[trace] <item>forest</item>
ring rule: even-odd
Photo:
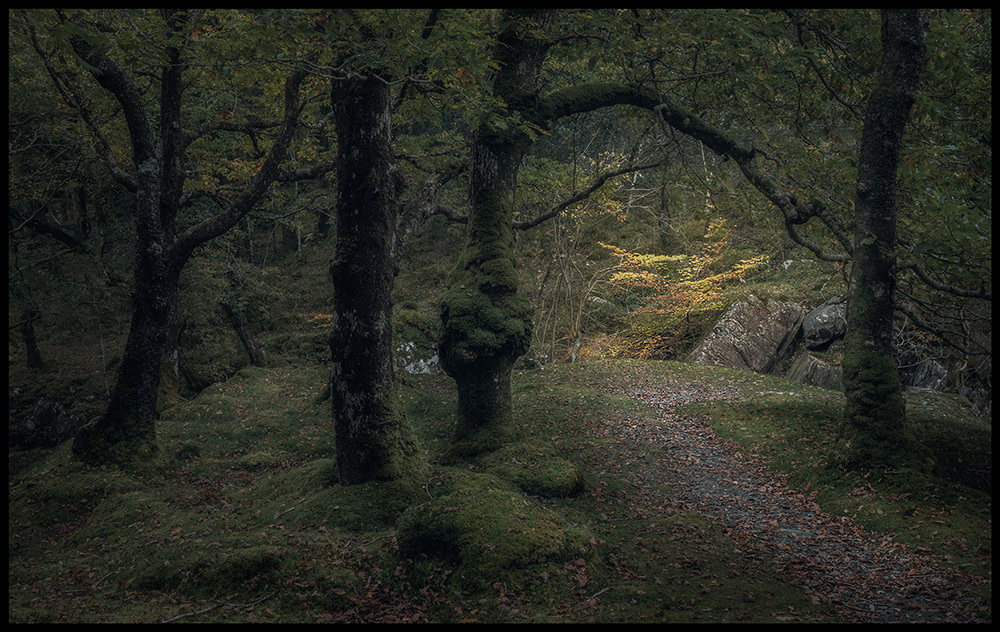
[[[991,622],[991,9],[740,9],[9,9],[9,620],[13,622]]]

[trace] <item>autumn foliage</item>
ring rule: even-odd
[[[672,358],[684,352],[687,344],[702,330],[703,320],[724,308],[727,301],[726,287],[745,280],[748,275],[766,265],[769,258],[765,255],[741,259],[733,265],[723,265],[724,256],[731,244],[731,228],[723,218],[711,220],[707,227],[701,250],[694,254],[660,255],[631,252],[613,245],[601,243],[619,261],[608,281],[616,298],[629,308],[626,328],[616,334],[608,349],[613,355],[644,358]]]

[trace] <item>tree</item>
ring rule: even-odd
[[[884,10],[882,18],[882,59],[875,86],[866,109],[858,161],[852,273],[849,286],[847,328],[843,366],[846,405],[841,435],[846,449],[845,462],[867,466],[896,464],[908,454],[905,405],[899,379],[893,336],[896,283],[894,253],[897,246],[897,175],[903,134],[917,91],[925,53],[924,33],[918,10]]]
[[[337,131],[336,251],[330,269],[333,282],[333,325],[329,341],[332,358],[331,402],[340,482],[346,485],[410,477],[420,470],[418,452],[399,399],[392,344],[393,289],[395,272],[396,213],[403,182],[395,162],[392,134],[392,91],[388,73],[371,68],[331,81],[331,100]]]
[[[507,11],[501,24],[493,55],[499,68],[494,81],[494,94],[508,110],[494,114],[476,130],[470,164],[469,207],[467,245],[449,281],[449,289],[441,299],[442,332],[440,342],[442,368],[455,380],[458,392],[458,417],[455,439],[459,455],[494,450],[508,438],[512,419],[511,374],[515,360],[526,352],[531,342],[531,313],[529,301],[518,291],[513,238],[513,198],[519,167],[533,140],[520,116],[536,110],[537,80],[548,44],[539,34],[551,17],[550,11]]]
[[[307,74],[301,69],[292,70],[285,81],[283,119],[278,123],[207,120],[187,132],[184,99],[194,43],[200,39],[202,12],[163,10],[150,20],[151,29],[162,36],[159,51],[163,56],[152,60],[160,87],[154,108],[150,108],[136,79],[111,54],[111,38],[92,31],[83,12],[60,16],[52,32],[66,36],[72,51],[99,86],[117,101],[128,132],[132,169],[122,166],[109,140],[88,105],[89,100],[71,72],[57,66],[54,54],[35,42],[54,82],[75,106],[95,142],[99,156],[119,183],[134,193],[136,244],[131,324],[117,379],[105,412],[80,430],[74,441],[73,454],[88,463],[125,463],[149,459],[158,452],[155,430],[156,406],[163,355],[177,298],[179,274],[197,247],[226,232],[248,213],[275,178],[293,136],[302,107],[300,87]],[[238,192],[230,198],[212,195],[221,204],[217,213],[180,228],[177,217],[192,195],[184,190],[191,144],[211,134],[228,131],[253,135],[271,127],[279,128],[271,146]],[[158,119],[153,124],[149,110],[158,110]]]

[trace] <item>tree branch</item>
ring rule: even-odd
[[[570,206],[588,198],[593,193],[604,185],[610,179],[620,175],[657,167],[663,162],[659,161],[653,163],[628,167],[604,173],[595,178],[589,186],[552,207],[547,211],[530,220],[518,221],[512,224],[515,229],[526,230],[534,227],[557,216]]]
[[[969,298],[976,298],[991,301],[992,299],[991,292],[986,290],[972,290],[956,286],[942,282],[934,278],[921,266],[916,261],[908,260],[899,265],[897,270],[912,270],[925,284],[934,289],[945,293],[960,297]]]
[[[809,249],[821,260],[844,262],[851,259],[852,242],[843,226],[838,223],[821,200],[815,199],[802,203],[773,179],[758,168],[754,159],[760,154],[756,149],[708,123],[666,95],[648,89],[613,83],[597,83],[576,86],[555,92],[543,101],[538,113],[549,121],[571,114],[614,105],[631,105],[655,113],[661,124],[697,140],[717,154],[734,160],[749,182],[782,212],[790,237],[798,243]],[[803,235],[796,226],[804,223],[815,216],[828,227],[845,249],[845,253],[830,253],[820,244]]]
[[[297,68],[290,73],[285,83],[285,104],[283,121],[274,142],[258,172],[254,175],[243,192],[234,199],[222,212],[187,229],[180,235],[171,247],[171,252],[176,261],[185,261],[195,247],[226,232],[251,210],[253,205],[277,177],[280,165],[291,142],[302,108],[302,100],[298,90],[308,73],[304,68]]]
[[[76,110],[94,142],[94,146],[99,158],[108,170],[113,179],[129,191],[135,192],[138,185],[134,176],[123,169],[115,156],[107,139],[104,135],[96,116],[90,107],[90,102],[79,88],[74,78],[68,73],[57,70],[49,53],[44,51],[33,28],[26,27],[33,48],[41,60],[55,87],[64,101],[71,109]]]

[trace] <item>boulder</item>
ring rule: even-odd
[[[750,294],[745,300],[736,302],[728,309],[705,339],[687,358],[693,363],[751,370],[764,373],[771,372],[790,352],[799,334],[804,313],[802,307],[795,303],[771,301],[765,302]]]
[[[843,338],[847,327],[846,314],[847,302],[842,298],[837,298],[826,302],[808,313],[803,320],[802,325],[803,342],[808,350],[828,350],[832,343]]]
[[[19,415],[16,422],[13,415],[9,421],[8,434],[9,450],[24,450],[38,447],[51,448],[74,436],[79,428],[86,421],[84,417],[77,415],[70,415],[62,404],[45,399],[38,399],[28,415]]]
[[[919,356],[912,352],[903,355],[900,359],[900,378],[902,385],[908,388],[925,389],[944,392],[949,389],[949,378],[947,369],[939,362],[932,358]]]
[[[842,379],[843,374],[840,356],[803,351],[795,360],[785,377],[790,380],[829,389],[843,391],[844,389]]]

